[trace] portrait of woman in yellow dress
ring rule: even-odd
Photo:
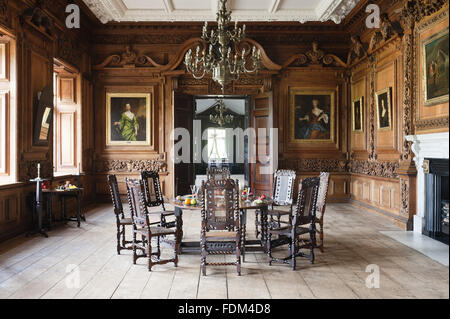
[[[151,117],[150,102],[150,94],[124,93],[107,93],[107,145],[150,145],[150,121]]]

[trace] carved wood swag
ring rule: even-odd
[[[96,173],[119,172],[132,172],[151,171],[166,172],[167,170],[166,164],[164,161],[155,159],[156,160],[100,160],[96,161],[95,167]]]
[[[161,72],[173,71],[179,68],[183,63],[184,57],[189,48],[194,50],[198,45],[203,51],[207,49],[205,41],[200,38],[193,38],[186,41],[181,45],[174,58],[166,65],[162,65],[155,62],[152,58],[145,54],[139,55],[136,51],[132,49],[131,45],[126,45],[123,52],[111,55],[104,59],[104,61],[99,64],[93,66],[93,70],[100,70],[107,67],[120,68],[149,67]],[[250,47],[255,46],[261,50],[262,64],[267,70],[278,71],[282,68],[272,61],[267,55],[263,47],[255,41],[247,38],[240,43],[238,49],[246,48],[249,55],[251,52]]]

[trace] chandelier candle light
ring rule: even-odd
[[[227,0],[220,0],[220,9],[217,15],[218,30],[212,30],[208,35],[208,22],[205,22],[201,38],[207,43],[208,49],[208,54],[203,49],[202,53],[200,46],[197,46],[195,56],[191,48],[186,54],[185,59],[185,64],[188,72],[192,74],[195,79],[202,79],[207,74],[212,73],[212,77],[222,88],[223,93],[225,90],[225,85],[233,81],[238,80],[241,74],[258,73],[261,65],[261,54],[260,50],[253,46],[252,52],[247,52],[245,48],[239,53],[239,44],[246,36],[245,32],[246,26],[238,29],[238,21],[235,22],[234,29],[230,30],[229,26],[231,19],[231,11],[227,11]]]
[[[215,109],[218,114],[219,115],[215,115],[211,114],[210,117],[210,122],[217,124],[221,127],[232,122],[235,116],[231,115],[223,115],[226,110],[225,104],[224,104],[223,100],[218,100],[218,104],[215,108]]]

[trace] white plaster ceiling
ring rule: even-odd
[[[220,0],[83,0],[101,22],[106,23],[110,21],[123,22],[138,22],[155,21],[159,22],[192,21],[215,21],[217,9],[220,4]],[[232,12],[232,19],[240,21],[297,21],[301,22],[314,21],[326,21],[331,20],[338,24],[344,19],[360,0],[228,0],[228,5]]]

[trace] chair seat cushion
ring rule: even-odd
[[[207,241],[212,240],[233,240],[237,238],[237,232],[223,231],[208,231],[210,232],[206,232],[206,236],[205,236]]]
[[[120,220],[120,224],[123,225],[132,225],[132,219],[130,218],[121,218]]]
[[[152,235],[166,235],[175,234],[176,232],[176,230],[168,228],[160,227],[150,227],[150,232],[151,230]],[[145,236],[148,235],[148,229],[144,228],[145,229],[137,229],[136,232],[140,233],[140,234]]]
[[[268,215],[275,216],[283,216],[290,215],[291,213],[290,211],[280,210],[272,209],[274,210],[268,210]]]

